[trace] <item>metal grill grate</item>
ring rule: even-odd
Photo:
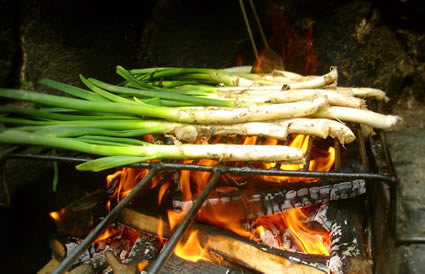
[[[157,173],[166,170],[181,170],[202,171],[211,172],[212,176],[209,182],[188,213],[181,224],[177,227],[166,246],[153,264],[149,272],[152,273],[158,273],[163,265],[171,254],[174,248],[196,215],[202,205],[215,185],[219,177],[224,174],[243,175],[281,176],[302,177],[309,177],[327,179],[337,179],[350,180],[363,179],[368,183],[376,183],[383,182],[390,186],[393,218],[393,222],[395,222],[396,214],[396,196],[397,179],[392,172],[391,176],[367,172],[369,169],[369,161],[365,144],[360,136],[360,132],[356,131],[357,138],[359,145],[361,158],[365,172],[338,172],[341,165],[341,155],[339,143],[335,142],[336,157],[335,168],[336,171],[326,172],[308,171],[313,141],[309,143],[306,155],[307,160],[304,169],[297,171],[281,170],[279,166],[269,169],[253,168],[248,165],[245,167],[231,167],[220,164],[213,166],[207,166],[192,164],[185,164],[169,162],[156,162],[135,164],[128,167],[145,168],[151,170],[123,200],[114,207],[110,212],[92,231],[71,254],[69,254],[53,273],[64,273],[72,264],[91,244],[103,231],[106,227],[117,219],[120,213],[139,192],[143,190]],[[9,152],[2,158],[21,158],[65,162],[77,164],[93,160],[87,157],[75,156],[39,155],[40,154],[17,153]],[[392,165],[382,132],[380,132],[380,140],[385,158],[388,166],[388,170],[393,171]],[[421,243],[425,242],[424,238],[417,237],[411,238],[399,238],[396,230],[394,230],[397,240],[402,243]],[[299,188],[306,187],[308,183],[300,183]]]

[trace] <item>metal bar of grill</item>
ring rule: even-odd
[[[269,169],[265,169],[248,167],[232,167],[220,166],[220,172],[238,175],[252,175],[275,176],[306,177],[320,178],[337,179],[347,179],[345,180],[355,179],[376,180],[383,181],[388,183],[395,182],[397,179],[393,177],[374,173],[360,172],[330,172],[308,171],[304,171],[282,170],[273,168]],[[9,155],[8,158],[21,158],[54,161],[61,161],[71,163],[83,163],[94,159],[92,159],[81,157],[67,157],[31,154],[23,154],[15,153]],[[213,172],[218,166],[209,166],[192,164],[170,163],[161,163],[161,169],[176,170],[181,170],[202,171]],[[126,166],[129,167],[152,169],[158,162],[152,162],[150,163],[140,163]]]
[[[169,258],[175,247],[197,214],[202,205],[212,190],[221,174],[219,168],[217,168],[207,185],[204,189],[194,205],[185,217],[183,221],[177,228],[174,232],[172,236],[169,240],[167,244],[158,257],[154,262],[151,269],[150,268],[149,273],[159,273],[159,272],[168,258]]]
[[[65,258],[61,263],[52,273],[54,274],[65,273],[72,264],[91,244],[104,230],[111,223],[116,220],[122,209],[126,207],[131,200],[147,185],[155,174],[161,170],[160,164],[156,164],[152,169],[135,187],[121,202],[114,207],[111,211],[93,230],[74,251]]]
[[[399,192],[398,190],[399,180],[397,179],[390,183],[390,203],[392,223],[392,230],[394,238],[397,244],[425,244],[425,236],[401,236],[401,234],[398,230],[397,222],[398,218],[398,206]],[[394,178],[398,178],[392,162],[386,141],[384,133],[381,131],[378,132],[380,141],[381,142],[384,156],[389,172]]]
[[[222,175],[228,173],[238,175],[288,176],[293,177],[309,177],[329,179],[338,179],[349,180],[364,179],[368,182],[383,182],[390,185],[393,190],[398,178],[379,174],[364,172],[351,173],[345,172],[321,172],[308,170],[308,164],[306,164],[307,169],[297,171],[283,170],[275,168],[269,169],[254,168],[249,166],[243,167],[231,167],[222,165],[210,166],[206,166],[194,164],[185,164],[169,162],[152,162],[150,163],[140,163],[128,166],[130,167],[151,169],[148,175],[143,178],[136,186],[129,195],[124,198],[86,238],[75,251],[66,258],[53,273],[64,273],[72,264],[90,245],[105,228],[116,219],[122,209],[126,207],[131,200],[141,191],[154,175],[163,170],[180,170],[203,171],[212,172],[213,176],[208,185],[196,202],[196,206],[192,207],[190,214],[186,215],[182,223],[173,235],[169,243],[155,261],[151,269],[152,273],[158,273],[162,266],[166,261],[203,203],[209,194],[218,178]],[[24,153],[12,153],[7,154],[5,158],[24,158],[28,159],[41,160],[65,162],[76,164],[87,162],[94,159],[76,156],[41,155]],[[360,148],[362,160],[366,171],[369,166],[364,142],[360,141]],[[339,169],[340,163],[340,149],[336,149],[338,162],[336,164]],[[310,155],[313,142],[309,142],[307,157]],[[299,187],[303,187],[308,184],[301,183]],[[362,138],[357,136],[359,141]],[[421,241],[423,239],[413,239]]]

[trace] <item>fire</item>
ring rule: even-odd
[[[54,212],[50,212],[49,215],[50,217],[54,219],[55,222],[59,221],[60,216],[59,212],[55,211]]]
[[[297,208],[295,209],[289,210],[281,213],[280,215],[283,221],[291,232],[291,234],[297,245],[304,253],[313,254],[319,254],[329,256],[329,252],[327,248],[324,243],[326,243],[329,247],[329,237],[328,232],[324,232],[312,229],[306,226],[305,223],[308,217],[301,209]]]
[[[143,271],[144,268],[148,265],[149,261],[141,261],[143,262],[139,262],[137,266],[138,266],[138,269],[140,272]]]
[[[204,247],[201,246],[198,236],[198,231],[193,229],[185,241],[181,240],[177,245],[174,251],[176,255],[185,260],[193,262],[197,262],[200,260],[208,261],[214,263],[221,263],[221,258],[216,256],[212,254],[207,251],[208,241]]]
[[[335,150],[333,147],[329,147],[327,151],[322,151],[317,149],[312,153],[312,157],[309,164],[309,171],[329,171],[333,167],[335,160]],[[283,176],[262,176],[263,180],[277,183],[292,182],[297,182],[301,181],[308,182],[316,181],[316,179],[312,178],[291,177]],[[308,147],[310,136],[302,135],[300,134],[295,137],[288,146],[299,148],[303,150],[305,154]],[[304,164],[282,164],[280,167],[281,170],[292,170],[296,171],[304,168]],[[268,139],[265,144],[268,145],[273,145],[277,144],[277,140],[273,139]],[[263,166],[268,169],[275,167],[277,163],[270,163]]]
[[[99,242],[107,239],[116,235],[119,231],[112,226],[110,224],[103,232],[103,233],[96,238],[95,242]]]
[[[283,242],[281,235],[286,234],[285,231],[289,233],[292,240],[297,246],[299,250],[305,253],[312,254],[329,255],[329,248],[330,244],[329,239],[329,233],[318,229],[314,229],[307,226],[308,220],[308,216],[302,209],[296,208],[272,215],[259,217],[255,221],[255,233],[261,240],[266,230],[279,234],[276,238],[280,248],[287,249],[287,248]]]
[[[308,253],[328,255],[329,235],[325,232],[313,229],[306,225],[307,217],[303,210],[297,209],[255,219],[254,224],[249,230],[243,220],[247,219],[242,208],[229,210],[222,210],[227,206],[220,201],[212,206],[204,206],[198,213],[198,219],[230,230],[239,235],[252,239],[265,239],[264,243],[276,245],[285,249],[281,236],[270,241],[270,235],[283,235],[285,231],[290,233],[292,240],[297,246],[299,250]],[[187,202],[180,212],[172,210],[167,211],[169,225],[172,231],[181,222],[190,208],[190,202],[198,197],[212,176],[210,172],[182,170],[179,173],[179,188],[182,194],[182,200]],[[217,258],[207,251],[208,245],[199,240],[199,233],[195,232],[185,236],[185,241],[180,241],[175,250],[175,254],[183,259],[195,262],[201,260],[217,262]],[[119,201],[129,193],[134,187],[150,170],[144,169],[124,168],[107,177],[108,188],[118,181],[114,194],[115,199]],[[332,168],[335,158],[335,151],[333,147],[318,148],[314,147],[311,157],[309,171],[328,171]],[[172,184],[172,179],[161,180],[156,175],[152,181],[151,189],[162,182],[158,189],[158,205],[161,205],[165,194]],[[315,178],[299,178],[279,176],[259,176],[255,178],[265,181],[283,183],[302,181],[313,182]],[[296,135],[288,146],[301,148],[306,153],[311,136]],[[242,138],[234,137],[227,137],[225,142],[249,145],[258,143],[258,137],[251,137],[247,136]],[[240,184],[244,183],[244,177],[233,175],[223,175],[221,178],[222,182]],[[185,160],[181,163],[191,164],[195,163],[201,165],[216,165],[219,161],[207,159],[202,159],[197,161]],[[161,244],[167,244],[163,238],[164,222],[161,218],[157,229]],[[280,170],[298,170],[303,169],[304,165],[294,165],[280,164]],[[275,145],[281,143],[275,139],[268,138],[261,144],[266,145]],[[276,167],[276,163],[258,164],[257,167],[270,168]],[[206,141],[210,143],[217,143],[223,140],[221,136]],[[245,162],[228,163],[232,166],[246,166]],[[225,191],[226,186],[224,186],[220,191]]]
[[[267,19],[272,28],[272,33],[269,42],[270,47],[275,48],[282,48],[282,59],[287,70],[305,74],[314,74],[317,72],[318,60],[313,48],[313,22],[312,18],[306,18],[304,29],[304,32],[295,29],[290,22],[289,16],[284,14],[276,1],[267,1]]]
[[[148,174],[149,170],[145,169],[129,168],[124,168],[118,171],[113,174],[107,176],[107,188],[111,187],[115,180],[119,178],[119,183],[115,190],[113,196],[117,198],[117,202],[121,201],[124,197],[128,195],[130,192],[141,179]]]

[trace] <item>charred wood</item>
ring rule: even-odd
[[[356,218],[361,214],[358,210],[359,201],[352,200],[347,200],[331,201],[320,208],[312,218],[314,220],[322,224],[330,233],[331,251],[329,263],[329,268],[332,273],[338,274],[347,273],[351,274],[364,273],[372,273],[372,264],[369,259],[364,246],[364,242]]]
[[[333,200],[337,200],[350,198],[358,196],[366,192],[365,183],[364,179],[352,180],[354,181],[341,182],[319,186],[318,185],[295,188],[296,184],[287,187],[283,190],[270,191],[262,193],[250,194],[243,190],[239,190],[223,193],[218,192],[212,197],[206,200],[200,209],[206,214],[209,210],[220,211],[227,211],[230,206],[233,211],[241,212],[238,215],[247,220],[262,216],[275,214],[289,209],[298,208],[314,205]],[[175,196],[172,202],[174,210],[179,211],[189,208],[193,205],[194,201],[183,201],[181,197]]]
[[[182,259],[174,255],[173,254],[165,264],[163,268],[160,273],[165,274],[196,273],[201,273],[222,274],[229,273],[236,274],[241,273],[249,274],[254,272],[241,271],[228,268],[229,267],[220,266],[207,262],[203,261],[199,261],[195,263],[190,262]],[[148,273],[147,271],[142,273]]]
[[[128,257],[121,261],[111,250],[105,251],[105,258],[112,270],[111,274],[112,273],[117,274],[124,274],[139,273],[140,271],[138,264],[141,263],[146,262],[150,260],[157,255],[158,251],[158,246],[156,242],[153,238],[143,234],[140,234],[138,238],[129,253]]]
[[[219,233],[209,227],[198,224],[193,224],[189,228],[184,237],[197,229],[199,240],[203,246],[208,242],[208,250],[220,255],[228,259],[232,259],[232,263],[240,263],[248,266],[252,269],[265,273],[320,273],[325,272],[321,259],[324,257],[318,256],[313,256],[313,258],[320,257],[320,259],[316,261],[311,260],[303,254],[298,255],[298,253],[281,251],[261,245],[256,244],[256,243],[233,235],[229,236],[224,233]],[[126,208],[122,212],[119,218],[120,222],[148,233],[156,234],[160,220],[158,218],[146,215],[131,209]],[[168,224],[163,224],[163,233],[164,237],[169,237],[172,233],[169,228]],[[286,257],[282,256],[286,253]]]
[[[92,229],[94,222],[94,218],[96,210],[100,210],[104,211],[105,205],[108,198],[108,192],[105,192],[105,190],[100,189],[88,194],[56,212],[54,213],[58,218],[54,218],[56,225],[58,234],[63,235],[68,235],[81,238],[86,236],[88,232]]]

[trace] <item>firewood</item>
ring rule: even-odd
[[[348,201],[341,200],[335,201],[331,201],[320,208],[320,209],[312,219],[320,223],[330,232],[331,250],[331,254],[329,262],[329,267],[332,273],[339,274],[347,273],[352,274],[358,274],[363,273],[367,274],[372,273],[372,264],[367,257],[360,232],[361,227],[356,218],[362,216],[360,210],[359,200],[351,199]]]
[[[213,251],[219,254],[236,261],[242,262],[252,268],[263,273],[323,273],[322,271],[305,265],[295,263],[283,257],[269,253],[245,242],[234,239],[228,236],[215,234],[199,226],[191,225],[185,235],[188,235],[195,230],[199,230],[198,236],[202,246],[209,242],[207,249]],[[128,208],[123,210],[119,218],[120,222],[146,232],[155,234],[160,221],[158,218],[146,215]],[[168,224],[163,224],[163,235],[166,237],[172,235]]]

